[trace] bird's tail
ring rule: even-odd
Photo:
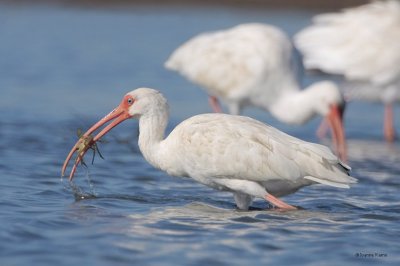
[[[304,178],[318,183],[341,188],[349,188],[351,184],[357,183],[357,179],[350,176],[351,167],[347,165],[339,160],[331,151],[328,147],[322,145],[311,143],[307,143],[302,145],[305,151],[307,151],[300,155],[299,161],[303,161],[303,164],[306,168],[306,172],[307,174]],[[318,163],[312,164],[307,163],[311,158]]]

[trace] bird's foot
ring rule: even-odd
[[[297,210],[297,208],[284,202],[279,199],[275,197],[270,194],[267,194],[265,197],[266,200],[275,206],[282,210]]]

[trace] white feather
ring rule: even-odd
[[[346,9],[339,13],[324,14],[316,16],[313,20],[313,24],[297,34],[294,39],[296,46],[304,54],[304,63],[307,68],[316,68],[326,72],[343,75],[349,80],[361,80],[368,81],[377,86],[382,86],[398,82],[400,75],[400,2],[395,0],[373,2],[359,7]]]

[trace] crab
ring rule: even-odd
[[[87,134],[83,134],[81,129],[77,129],[77,135],[79,139],[69,154],[67,158],[70,160],[75,152],[77,153],[75,160],[75,163],[72,170],[72,175],[76,172],[77,166],[79,163],[87,167],[87,165],[84,161],[83,158],[86,152],[90,149],[93,151],[92,161],[91,164],[93,164],[96,153],[96,152],[99,154],[100,158],[104,159],[93,136],[91,134],[85,135]],[[63,170],[66,166],[64,163]]]

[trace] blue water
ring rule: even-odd
[[[285,201],[304,208],[293,212],[281,212],[269,209],[266,202],[257,201],[252,205],[260,209],[246,212],[236,210],[230,194],[211,190],[187,179],[176,178],[154,169],[143,159],[137,145],[137,122],[131,121],[117,127],[99,146],[105,160],[96,157],[94,165],[90,165],[90,153],[87,158],[88,168],[80,167],[73,185],[60,177],[61,165],[76,139],[77,128],[86,129],[115,106],[125,92],[140,86],[148,86],[161,90],[169,100],[171,108],[170,131],[180,120],[195,114],[209,111],[206,94],[176,74],[163,69],[163,63],[173,49],[196,33],[228,27],[243,22],[256,21],[278,25],[291,34],[308,24],[312,12],[299,10],[261,10],[222,8],[165,8],[148,7],[121,9],[83,9],[48,7],[0,6],[0,220],[0,265],[252,265],[279,265],[302,264],[313,265],[386,264],[399,265],[400,261],[400,195],[400,144],[389,145],[382,141],[382,106],[366,103],[351,103],[346,114],[346,131],[349,138],[349,162],[359,183],[347,191],[323,186],[307,187],[295,194],[285,197]],[[318,124],[317,119],[302,127],[292,127],[281,124],[261,111],[250,109],[246,113],[303,139],[317,142],[314,132]]]

